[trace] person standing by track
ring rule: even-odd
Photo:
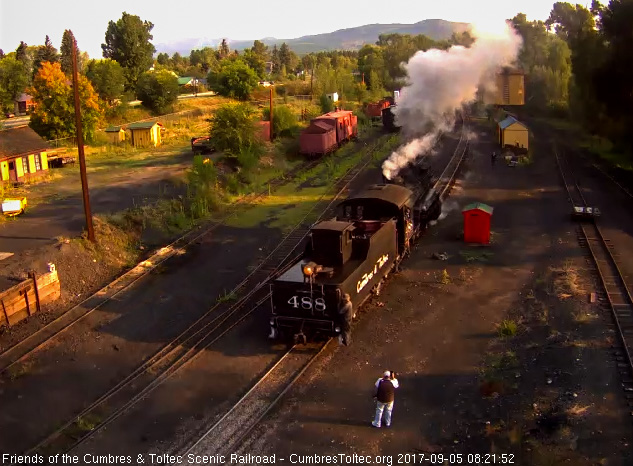
[[[355,316],[353,310],[353,306],[350,295],[346,293],[344,294],[341,308],[339,309],[340,325],[341,333],[339,337],[339,343],[348,346],[351,344],[351,325],[352,321]]]
[[[497,155],[496,151],[493,151],[491,155],[491,165],[494,166],[496,162],[497,156]]]
[[[395,389],[399,387],[399,383],[394,372],[388,370],[383,373],[383,377],[378,379],[375,384],[375,392],[376,406],[375,417],[371,425],[379,429],[381,427],[383,414],[384,413],[386,427],[390,427],[392,419],[392,413],[395,395]]]

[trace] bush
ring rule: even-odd
[[[297,125],[297,117],[289,106],[278,106],[273,109],[273,133],[277,136],[292,136],[293,130]],[[266,121],[270,121],[270,109],[266,108],[263,112],[263,119]]]
[[[177,100],[179,93],[179,89],[177,77],[170,72],[165,70],[151,72],[146,72],[142,74],[138,81],[137,88],[137,95],[143,106],[159,114],[163,114],[172,111],[173,105]]]
[[[211,119],[209,120],[211,124],[210,135],[211,142],[217,150],[222,151],[231,156],[236,157],[245,150],[261,144],[256,136],[256,129],[254,123],[254,111],[248,104],[228,104],[218,108]]]
[[[332,111],[334,107],[333,103],[326,95],[322,95],[319,100],[321,108],[322,113],[327,113]]]

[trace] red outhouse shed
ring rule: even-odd
[[[467,205],[462,211],[464,222],[464,241],[468,243],[489,244],[490,240],[490,231],[491,217],[493,212],[493,208],[483,203],[478,202]]]

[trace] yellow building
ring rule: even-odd
[[[1,181],[19,182],[42,175],[48,171],[48,153],[50,150],[50,145],[28,126],[27,126],[0,131],[0,177]]]
[[[125,141],[125,130],[120,126],[109,126],[105,131],[107,138],[108,142],[111,143],[117,144]]]
[[[524,73],[519,70],[508,68],[504,68],[501,72],[496,75],[496,88],[495,105],[513,105],[520,106],[525,104],[525,94]]]
[[[502,148],[511,148],[518,152],[527,152],[528,150],[529,130],[525,125],[511,116],[509,116],[498,123],[497,132],[498,141]]]
[[[140,123],[133,123],[126,126],[131,131],[131,140],[134,147],[145,147],[152,146],[156,147],[162,143],[161,134],[162,124],[155,122],[142,122]]]

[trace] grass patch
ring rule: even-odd
[[[475,250],[463,250],[459,252],[459,253],[462,258],[468,263],[475,262],[479,262],[483,263],[488,261],[492,257],[494,256],[494,253],[489,251]]]
[[[15,365],[14,365],[7,369],[7,376],[10,381],[14,381],[24,376],[29,374],[32,368],[33,362],[28,360]]]
[[[230,302],[236,300],[237,296],[235,292],[234,291],[228,292],[224,290],[223,294],[218,297],[217,300],[218,303],[225,303]]]
[[[95,414],[88,414],[79,418],[75,421],[74,426],[78,431],[82,433],[91,431],[99,425],[102,421],[101,417]]]
[[[517,323],[513,320],[503,320],[498,326],[497,331],[499,336],[503,338],[514,337],[517,333],[518,327]]]
[[[447,269],[443,269],[438,278],[438,283],[445,285],[452,283],[452,281],[449,273]]]

